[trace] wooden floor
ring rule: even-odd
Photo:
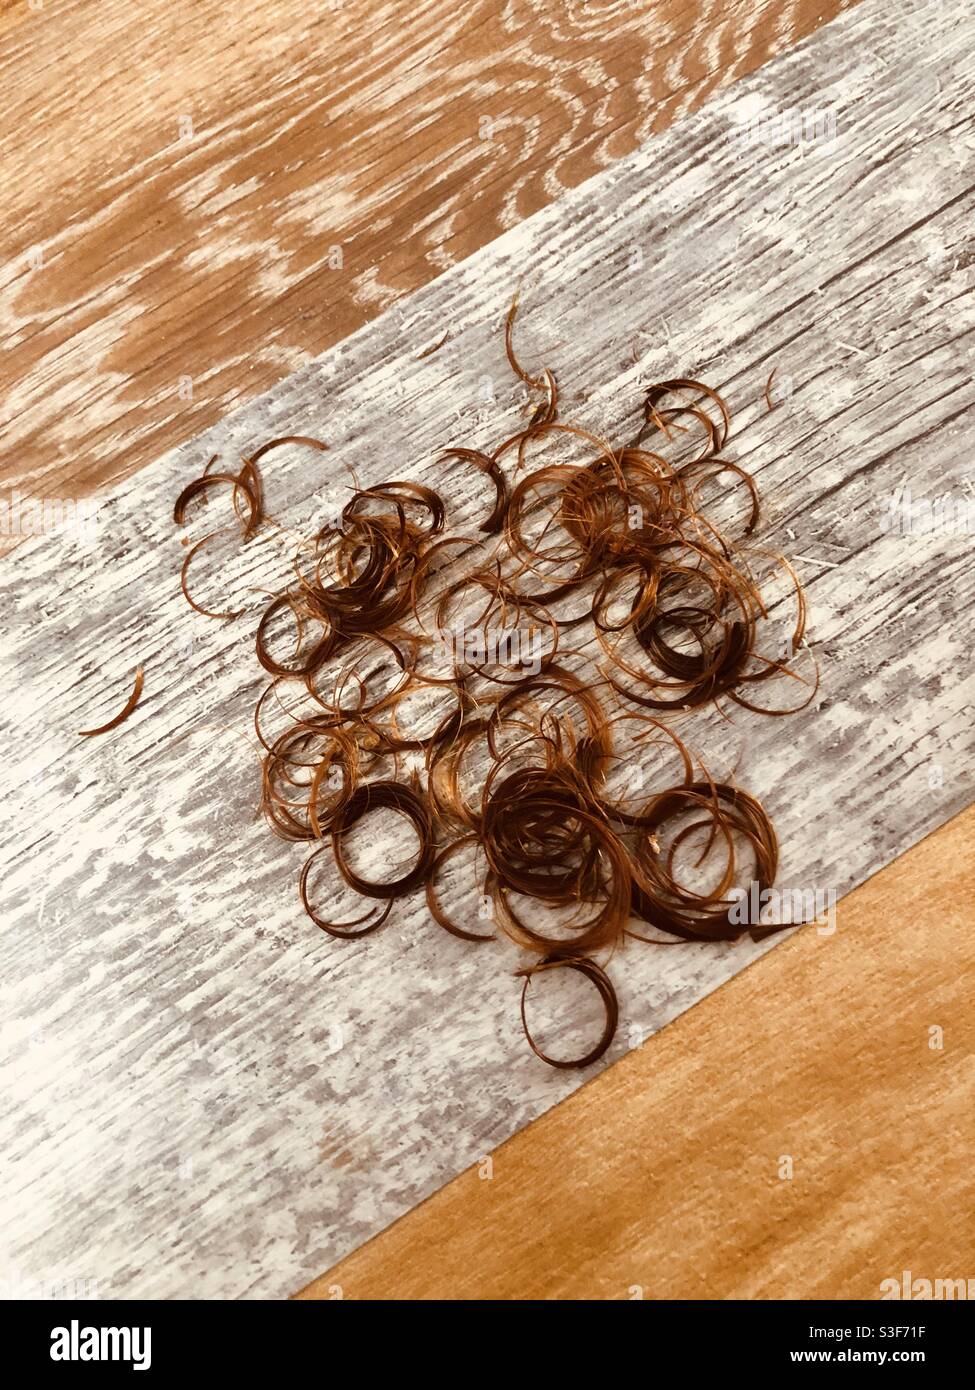
[[[231,21],[216,0],[0,3],[1,140],[6,151],[0,305],[4,363],[3,493],[76,499],[140,472],[134,498],[169,496],[148,465],[307,364],[456,264],[803,39],[851,5],[790,0],[629,5],[378,3],[317,8],[280,0]],[[971,1174],[973,1034],[965,980],[972,967],[975,820],[964,811],[848,896],[835,940],[801,930],[659,1033],[372,1240],[385,1208],[362,1197],[317,1219],[360,1246],[303,1296],[504,1298],[877,1297],[885,1277],[975,1277]],[[260,1200],[236,1244],[219,1239],[234,1202],[208,1152],[172,1150],[172,1173],[133,1172],[111,1146],[124,1131],[138,1153],[147,1117],[115,1114],[111,1130],[81,1105],[64,1124],[90,1147],[92,1236],[57,1246],[75,1218],[56,1162],[32,1210],[29,1185],[4,1195],[20,1251],[32,1244],[75,1276],[101,1278],[109,1295],[148,1290],[183,1296],[296,1289],[328,1244],[293,1195],[295,1167],[271,1171],[278,1140],[267,1114],[234,1154]],[[131,1028],[140,1000],[123,919],[111,918],[104,957],[85,939],[73,947],[85,990],[118,982],[102,1037],[120,1039],[112,1054],[83,1057],[88,1086],[124,1098],[123,1076],[174,1108],[153,1117],[154,1130],[190,1131],[180,1100],[227,1117],[228,1137],[254,1075],[227,1095],[184,1071],[154,1084],[202,998],[203,1040],[217,1036],[223,1000],[208,996],[203,970],[235,969],[233,935],[200,943],[199,972],[177,989],[188,929],[153,919],[150,895],[145,930],[164,947],[150,964],[173,980],[173,1028],[165,1037]],[[924,466],[938,446],[953,479],[963,461],[907,427],[916,407],[925,430],[952,430],[970,395],[958,378],[968,321],[953,296],[972,204],[961,164],[932,230],[953,263],[934,274],[919,241],[887,249],[886,238],[912,223],[905,206],[884,204],[867,178],[860,196],[871,209],[870,269],[915,322],[949,325],[925,371],[962,394],[957,402],[904,396],[911,361],[897,343],[871,398],[892,434],[883,467]],[[892,826],[912,838],[969,800],[971,685],[957,666],[932,693],[929,670],[902,670],[917,685],[918,746],[895,738],[888,753],[919,776],[941,736],[957,771],[937,808],[917,809],[918,781],[896,782],[896,807],[874,806],[865,780],[849,860],[879,868]],[[287,958],[317,990],[286,923],[269,910],[257,972],[272,997]],[[14,1030],[34,1048],[23,1077],[46,1065],[62,1088],[67,1066],[54,1009]],[[350,1146],[325,1129],[314,1163],[353,1168],[375,1137],[358,1129]],[[918,601],[908,566],[874,584],[880,626],[885,593],[897,595],[897,622]],[[149,581],[139,558],[107,610],[118,620]],[[946,594],[906,659],[959,622]],[[83,611],[84,585],[51,589],[53,619]],[[853,309],[837,302],[842,337],[873,322],[854,284]],[[32,950],[41,920],[71,929],[34,887],[29,898]],[[38,685],[37,709],[78,695],[67,676]],[[804,280],[791,320],[798,337],[817,326]],[[131,805],[108,880],[133,863]],[[17,1141],[16,1157],[43,1169],[58,1137],[44,1133],[46,1149]],[[82,800],[105,768],[64,772]],[[909,168],[910,143],[894,138],[875,153]],[[829,246],[838,268],[857,274],[856,246]],[[199,891],[184,907],[201,921],[221,908]],[[384,329],[355,357],[379,371]],[[951,135],[960,162],[973,143],[970,119]],[[56,961],[27,959],[26,993]],[[39,1138],[46,1125],[27,1087],[22,1105]],[[302,1091],[300,1125],[312,1128],[317,1092]],[[938,26],[952,8],[906,0]],[[158,614],[127,616],[150,643]],[[4,591],[14,595],[20,556],[8,556]],[[130,771],[125,751],[111,761],[119,786]],[[843,538],[844,517],[825,512],[831,536]],[[23,675],[25,692],[58,646]],[[175,1194],[186,1180],[200,1185],[196,1202]],[[381,1146],[364,1160],[379,1173],[387,1163]],[[265,883],[280,869],[268,847]],[[796,185],[816,198],[810,171]],[[128,1211],[131,1248],[119,1251]],[[113,647],[106,668],[128,659]]]
[[[483,0],[459,7],[446,0],[379,0],[315,5],[279,0],[230,14],[224,0],[110,0],[95,7],[71,0],[48,0],[39,11],[18,0],[0,9],[0,148],[5,149],[0,330],[4,347],[3,483],[26,494],[75,497],[131,473],[284,377],[429,280],[849,6],[849,0],[668,0],[653,7],[538,0],[514,6]]]
[[[975,1176],[970,1159],[975,1095],[975,1016],[970,1004],[975,962],[975,809],[970,809],[893,863],[843,901],[839,935],[827,939],[805,929],[495,1152],[489,1168],[480,1163],[311,1285],[301,1297],[487,1299],[722,1299],[878,1299],[886,1278],[972,1278],[975,1267]]]

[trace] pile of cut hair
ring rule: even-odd
[[[517,295],[505,324],[505,356],[526,393],[528,422],[491,449],[452,447],[436,459],[436,477],[449,496],[485,494],[482,516],[464,529],[450,528],[448,503],[435,486],[399,479],[354,486],[313,537],[298,540],[291,582],[264,605],[256,631],[256,658],[270,677],[253,719],[262,754],[261,808],[276,835],[313,846],[298,879],[299,898],[311,922],[334,939],[357,940],[379,930],[406,896],[422,893],[437,928],[482,948],[502,931],[522,949],[521,1022],[532,1051],[555,1068],[589,1067],[611,1046],[620,1010],[606,965],[627,938],[653,945],[732,940],[747,929],[733,912],[745,880],[766,890],[776,878],[778,851],[772,824],[758,801],[728,780],[714,780],[675,728],[695,709],[787,714],[811,702],[819,675],[799,673],[806,617],[802,590],[789,562],[753,546],[760,499],[751,475],[723,455],[731,428],[728,408],[718,391],[683,377],[642,387],[640,428],[631,443],[620,446],[558,419],[558,389],[552,371],[524,371],[512,345]],[[606,1018],[601,1035],[582,1055],[554,1058],[537,1043],[527,1023],[526,994],[535,975],[560,969],[578,972],[596,989]],[[283,445],[321,451],[328,446],[304,435],[269,440],[232,472],[209,465],[177,498],[173,519],[182,526],[196,499],[221,489],[230,493],[233,531],[243,543],[274,522],[266,512],[260,460]],[[356,827],[378,812],[400,820],[411,837],[409,859],[368,877],[349,846]],[[788,631],[772,652],[759,650],[771,623],[755,566],[785,582]],[[214,532],[187,549],[180,584],[195,611],[223,621],[240,615],[202,606],[189,593],[190,566]],[[447,911],[442,886],[465,859],[468,907]],[[646,758],[658,758],[662,769],[644,773]],[[787,686],[787,709],[770,693]]]

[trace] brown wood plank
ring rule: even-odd
[[[880,1298],[887,1278],[975,1278],[975,1180],[971,1163],[975,1086],[971,981],[975,965],[975,807],[958,816],[841,901],[836,937],[803,930],[493,1153],[490,1178],[484,1164],[470,1170],[309,1286],[300,1297],[391,1298]]]
[[[0,146],[5,149],[0,315],[4,363],[2,481],[29,496],[75,497],[128,474],[282,378],[408,293],[623,154],[713,93],[848,7],[851,0],[668,0],[656,6],[570,4],[548,0],[513,7],[486,0],[462,7],[438,0],[310,7],[301,0],[283,0],[232,14],[217,0],[149,0],[88,5],[49,0],[38,10],[23,1],[2,6]]]

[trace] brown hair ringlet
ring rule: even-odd
[[[596,962],[585,957],[565,956],[549,956],[517,973],[524,976],[520,1010],[523,1030],[528,1043],[535,1055],[552,1067],[565,1070],[585,1069],[601,1058],[612,1043],[618,1023],[618,1002],[615,990],[608,976]],[[605,1024],[599,1040],[589,1052],[578,1058],[567,1060],[553,1058],[542,1051],[535,1042],[528,1027],[526,1005],[528,987],[534,975],[557,969],[570,969],[582,975],[596,987],[605,1010]]]
[[[425,884],[435,857],[432,817],[427,803],[411,788],[399,782],[388,781],[361,784],[337,810],[333,818],[331,830],[333,851],[337,867],[347,883],[367,898],[393,899]],[[383,807],[391,809],[404,816],[411,822],[418,836],[419,846],[416,862],[406,874],[395,880],[377,882],[365,879],[350,868],[345,857],[342,841],[344,835],[369,811]]]
[[[649,383],[634,406],[641,423],[635,439],[623,444],[559,419],[559,390],[549,366],[527,371],[514,351],[515,295],[504,324],[504,356],[528,396],[518,429],[508,420],[487,442],[445,444],[435,454],[443,487],[406,477],[355,485],[297,548],[286,584],[269,595],[255,628],[255,655],[269,679],[253,713],[262,752],[260,808],[276,836],[312,847],[299,872],[299,900],[312,923],[334,938],[354,940],[378,931],[402,899],[422,888],[430,917],[448,934],[471,944],[508,939],[529,958],[522,966],[521,1024],[532,1052],[553,1068],[585,1068],[603,1057],[615,1034],[619,1008],[613,983],[593,952],[625,962],[624,946],[731,940],[744,930],[730,911],[748,873],[763,891],[777,875],[778,847],[770,818],[757,800],[729,780],[713,780],[683,734],[686,711],[716,709],[725,720],[791,712],[774,706],[779,678],[800,683],[805,706],[819,687],[791,666],[805,652],[806,599],[790,562],[753,546],[761,504],[755,479],[727,454],[732,414],[721,393],[688,374]],[[534,976],[561,969],[579,973],[596,988],[606,1014],[602,1035],[585,1055],[566,1061],[546,1055],[529,1032],[525,1002]],[[311,437],[287,434],[250,451],[237,470],[212,458],[175,500],[174,521],[182,526],[197,499],[230,500],[230,530],[246,543],[267,520],[259,463],[278,447],[328,448]],[[373,809],[403,816],[418,841],[408,867],[390,880],[371,880],[352,866],[347,839]],[[454,920],[440,900],[442,870],[472,849],[471,880],[493,921],[482,933]],[[362,913],[333,922],[313,900],[312,873],[331,865],[337,892],[363,900]],[[769,569],[792,584],[796,616],[790,635],[768,654],[761,645],[783,603],[768,598]],[[191,560],[219,533],[211,530],[188,549],[179,578],[187,602],[200,614],[222,619],[192,598],[187,581]],[[470,487],[460,527],[448,491],[456,478]],[[648,786],[629,778],[664,748]],[[401,457],[406,445],[395,438],[387,457]]]

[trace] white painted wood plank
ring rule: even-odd
[[[298,530],[339,494],[346,462],[367,482],[408,475],[442,482],[432,459],[448,443],[490,445],[523,418],[498,331],[514,282],[524,280],[519,354],[558,370],[565,416],[620,439],[634,432],[641,383],[677,373],[697,374],[725,391],[737,413],[730,455],[756,472],[768,508],[764,538],[801,559],[812,605],[810,635],[824,667],[821,707],[789,721],[737,718],[729,741],[741,754],[738,779],[768,805],[784,847],[781,882],[849,889],[971,800],[975,767],[970,669],[971,535],[887,535],[882,525],[888,499],[906,479],[917,497],[964,493],[973,455],[973,28],[967,3],[885,5],[867,0],[841,20],[446,275],[269,394],[103,498],[93,540],[46,535],[22,547],[0,576],[5,624],[3,919],[5,936],[2,1262],[10,1277],[96,1279],[107,1295],[285,1295],[580,1084],[532,1058],[518,1030],[515,948],[499,945],[488,968],[479,949],[443,936],[419,904],[362,944],[327,941],[303,917],[294,888],[304,849],[279,844],[256,817],[257,765],[243,738],[262,679],[251,649],[252,623],[210,624],[187,612],[174,579],[182,556],[170,519],[173,496],[213,451],[233,458],[276,432],[321,434],[333,447],[325,462],[295,450],[267,462],[271,511]],[[748,943],[628,950],[613,963],[623,1019],[612,1060],[770,948]],[[735,123],[792,109],[833,111],[837,137],[804,151],[741,143]],[[147,666],[144,702],[114,738],[79,741],[73,732],[116,710],[139,663]],[[771,417],[760,397],[773,365],[794,393]],[[484,497],[456,486],[454,523],[472,519]],[[253,546],[243,572],[266,583],[271,548]],[[688,725],[695,742],[721,755],[713,720]],[[449,324],[452,338],[435,356],[414,360]]]

